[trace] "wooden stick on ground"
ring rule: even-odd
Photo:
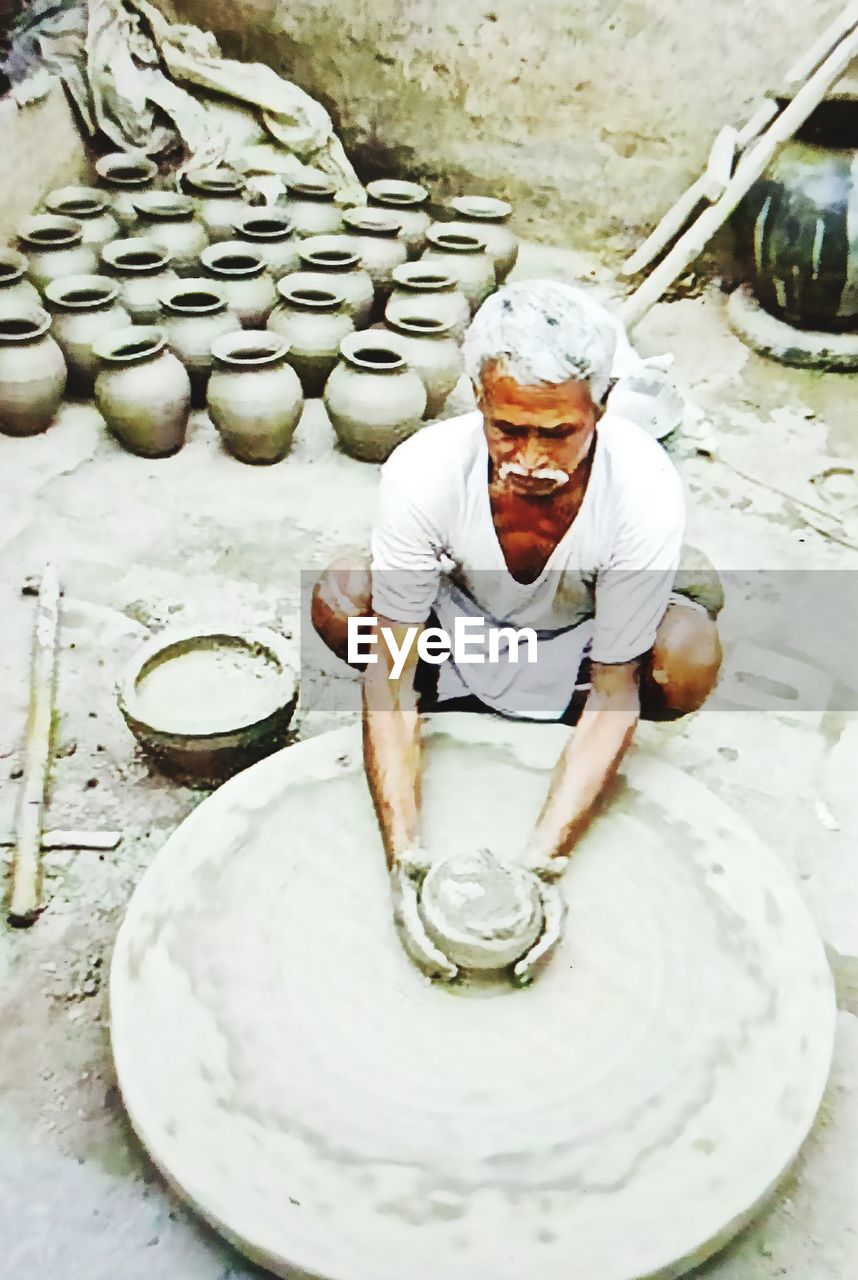
[[[17,840],[12,867],[12,886],[8,920],[14,926],[23,927],[31,925],[37,917],[41,904],[41,839],[42,817],[50,765],[56,673],[56,663],[60,602],[60,585],[55,567],[48,565],[42,578],[37,603],[31,671],[30,702],[25,741],[25,764],[17,820]]]
[[[791,138],[822,100],[830,87],[852,59],[858,55],[858,31],[854,30],[833,51],[768,129],[742,158],[731,181],[718,201],[703,211],[639,288],[625,300],[620,313],[624,324],[629,327],[637,323],[650,308],[699,254],[712,237],[724,224],[753,184],[763,173],[781,144]]]
[[[783,81],[784,87],[803,82],[812,74],[835,47],[858,23],[858,2],[853,0],[820,36],[805,54],[790,67],[785,74]]]

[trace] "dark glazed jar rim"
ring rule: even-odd
[[[218,338],[212,345],[212,355],[222,365],[232,371],[251,370],[281,364],[286,358],[290,349],[290,344],[278,335],[269,330],[241,330]]]
[[[288,284],[288,277],[278,282],[277,290],[283,302],[303,310],[320,312],[329,311],[333,312],[342,309],[345,300],[342,294],[336,291],[302,285],[294,286]]]
[[[19,239],[40,251],[47,251],[75,247],[82,242],[83,230],[79,222],[69,218],[51,215],[38,215],[23,223],[18,232]]]
[[[49,282],[44,289],[44,296],[55,306],[64,310],[76,312],[97,310],[110,305],[115,302],[119,294],[119,286],[109,277],[91,274],[73,275]]]
[[[227,301],[210,280],[203,278],[185,278],[161,295],[162,306],[173,314],[184,316],[203,316],[217,314],[227,309]]]
[[[191,220],[196,212],[193,198],[185,195],[162,192],[144,192],[131,201],[136,211],[141,217],[156,220]]]
[[[7,312],[0,315],[0,344],[23,344],[40,339],[48,333],[52,323],[50,315],[40,307],[18,312]]]
[[[93,353],[107,365],[116,365],[120,366],[141,363],[163,352],[166,346],[166,338],[163,330],[155,326],[133,326],[118,330],[97,340],[93,345]]]
[[[122,188],[139,188],[153,181],[158,173],[158,166],[146,155],[132,155],[121,151],[100,157],[95,163],[95,170],[103,182]]]
[[[448,231],[441,228],[434,229],[430,228],[426,234],[430,243],[437,248],[454,253],[486,253],[486,244],[477,234],[471,235],[464,232],[456,231]]]
[[[217,276],[221,276],[227,279],[241,279],[259,276],[265,271],[266,265],[263,259],[248,245],[243,242],[221,243],[209,246],[200,256],[200,261],[206,270]]]
[[[131,275],[160,273],[168,268],[172,260],[170,253],[152,241],[139,237],[108,242],[101,250],[102,261],[109,267],[117,272]]]

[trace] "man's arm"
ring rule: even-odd
[[[557,763],[548,794],[528,846],[526,864],[546,879],[559,876],[565,868],[574,845],[592,817],[595,805],[605,786],[615,773],[633,737],[640,713],[639,686],[640,660],[614,665],[593,663],[591,691],[576,729]]]

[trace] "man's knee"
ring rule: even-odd
[[[337,656],[346,662],[348,647],[348,618],[371,616],[372,586],[369,556],[356,552],[339,555],[320,576],[314,587],[311,602],[311,619],[314,627],[325,643]]]
[[[659,628],[651,656],[648,675],[650,683],[655,689],[668,715],[681,715],[699,709],[716,685],[722,661],[722,652],[716,624],[701,610],[675,605],[669,608]]]

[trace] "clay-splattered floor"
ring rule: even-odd
[[[318,404],[309,405],[291,457],[273,469],[246,468],[223,454],[205,415],[196,415],[187,447],[176,458],[152,463],[129,456],[110,440],[91,407],[71,404],[48,435],[29,441],[0,440],[0,617],[0,829],[12,827],[27,690],[27,664],[33,603],[19,588],[50,557],[58,562],[67,594],[59,682],[60,730],[50,811],[51,826],[120,827],[125,838],[116,854],[66,853],[46,856],[48,909],[30,933],[0,933],[0,1276],[18,1277],[29,1271],[63,1280],[220,1280],[257,1274],[181,1207],[142,1156],[124,1120],[110,1063],[105,982],[113,938],[132,888],[166,837],[201,798],[151,774],[120,719],[111,690],[115,674],[149,628],[223,612],[230,618],[298,629],[300,571],[322,566],[340,545],[364,542],[371,522],[378,470],[335,453],[331,430]],[[841,1280],[858,1273],[854,1212],[858,1139],[858,801],[854,785],[858,721],[842,694],[834,711],[706,711],[686,723],[641,729],[642,734],[739,808],[792,869],[831,952],[842,1004],[836,1058],[824,1110],[792,1178],[752,1229],[703,1272],[720,1280]],[[686,481],[691,510],[689,538],[725,570],[842,569],[855,566],[858,543],[856,380],[787,370],[753,357],[726,329],[719,293],[659,306],[641,327],[636,340],[645,353],[675,351],[674,377],[700,410],[670,447]],[[351,685],[332,661],[306,688],[296,727],[302,736],[329,728],[351,703]],[[836,613],[833,624],[822,622],[802,651],[803,671],[850,673],[857,618]],[[528,246],[516,274],[585,277],[611,292],[597,265],[579,256]],[[749,622],[730,600],[722,618],[729,653]]]

